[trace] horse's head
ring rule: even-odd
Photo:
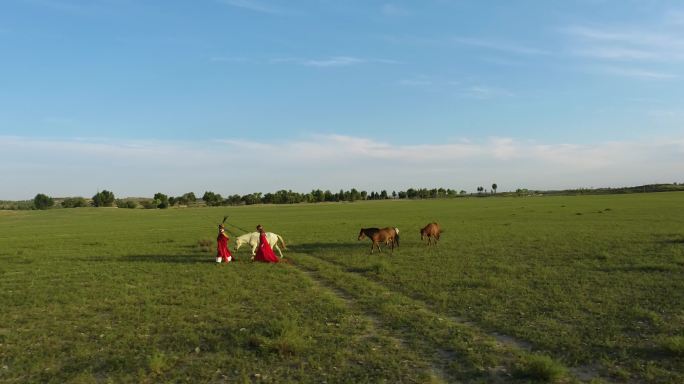
[[[363,227],[360,231],[359,236],[358,234],[358,239],[359,241],[365,238],[366,234],[365,236],[364,228]]]
[[[426,236],[428,231],[427,232],[428,226],[426,226],[420,229],[421,240],[423,240],[425,236]]]

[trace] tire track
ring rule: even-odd
[[[434,374],[445,382],[492,382],[497,383],[515,381],[512,377],[513,365],[520,357],[518,351],[499,344],[487,335],[473,331],[471,328],[431,311],[423,304],[402,295],[393,293],[385,287],[362,277],[343,271],[336,266],[309,255],[295,255],[297,268],[322,285],[341,295],[352,307],[360,309],[367,317],[376,319],[378,327],[387,331],[412,349],[420,352],[435,367]],[[345,280],[345,284],[340,284],[340,279]]]
[[[398,336],[387,330],[387,328],[379,317],[360,308],[356,303],[355,299],[345,291],[334,285],[324,278],[314,270],[301,265],[294,265],[298,270],[307,276],[316,285],[330,292],[341,301],[343,302],[345,306],[351,310],[360,314],[369,321],[370,327],[370,332],[374,335],[382,336],[393,341],[395,344],[399,345],[408,350],[412,349],[409,343],[403,338]],[[455,377],[449,377],[443,366],[435,365],[432,359],[423,359],[428,366],[430,375],[433,383],[458,383]]]
[[[418,298],[413,297],[402,292],[395,292],[381,282],[367,277],[360,273],[348,271],[348,266],[328,260],[306,253],[306,256],[326,265],[337,269],[344,274],[351,275],[380,287],[392,295],[399,296],[414,304],[418,310],[435,317],[446,326],[455,326],[467,329],[477,335],[476,340],[487,343],[493,340],[504,351],[507,356],[504,360],[510,362],[515,359],[514,355],[524,354],[529,355],[534,353],[533,343],[497,332],[488,332],[482,329],[475,323],[459,317],[442,314],[431,305]],[[309,265],[302,265],[298,263],[297,267],[312,278],[329,289],[339,294],[347,300],[363,308],[362,304],[347,291],[341,288],[328,278],[321,276],[319,270]],[[599,369],[595,366],[581,365],[583,366],[567,367],[569,379],[578,382],[586,382],[596,379],[609,383],[615,382],[599,374]],[[448,348],[433,346],[432,350],[433,362],[437,368],[437,372],[442,372],[444,376],[449,378],[448,383],[458,379],[448,372],[448,363],[434,363],[438,361],[447,361],[459,358],[458,354]],[[486,381],[495,382],[504,382],[512,380],[512,365],[496,365],[488,370],[489,376]],[[364,308],[364,312],[368,317],[373,316],[382,325],[384,321],[379,319],[383,316]],[[404,334],[401,339],[405,339]]]

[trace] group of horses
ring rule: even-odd
[[[371,250],[371,255],[376,247],[379,252],[381,252],[380,244],[382,243],[393,252],[394,248],[399,246],[399,229],[395,227],[386,227],[384,228],[361,228],[358,237],[359,241],[365,238],[369,238],[372,242],[370,250]],[[436,245],[440,237],[442,231],[440,225],[436,221],[428,224],[420,230],[421,237],[421,241],[425,241],[427,238],[427,246]]]
[[[399,229],[395,227],[386,227],[384,228],[361,228],[358,237],[359,241],[365,238],[369,238],[372,242],[371,247],[371,255],[375,248],[382,253],[380,246],[381,243],[390,248],[393,253],[394,248],[399,246]],[[436,221],[428,224],[420,230],[421,237],[421,241],[427,240],[427,246],[436,245],[440,237],[442,231],[440,226]],[[242,245],[247,245],[251,246],[253,256],[259,243],[259,232],[252,232],[240,236],[235,239],[236,244],[235,249],[236,252]],[[287,248],[283,239],[281,236],[271,232],[264,233],[268,242],[274,250],[278,252],[282,259],[283,254],[279,245],[286,250]]]

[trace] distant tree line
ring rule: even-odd
[[[410,188],[404,191],[392,191],[391,193],[386,190],[368,192],[364,190],[360,191],[354,188],[333,193],[329,190],[316,189],[308,193],[301,193],[283,189],[273,193],[256,192],[244,195],[235,194],[224,197],[218,193],[206,191],[200,200],[192,191],[176,197],[157,192],[152,198],[136,198],[116,199],[114,193],[107,190],[99,191],[89,200],[82,197],[69,197],[58,199],[39,193],[32,200],[14,201],[0,201],[0,210],[21,210],[48,209],[58,207],[64,208],[95,207],[104,207],[162,209],[177,206],[214,206],[237,205],[313,203],[332,202],[349,202],[367,200],[452,198],[468,196],[484,197],[496,195],[503,196],[573,195],[594,194],[615,194],[684,191],[684,183],[674,183],[668,184],[652,184],[639,186],[615,188],[584,188],[548,191],[519,188],[514,192],[504,192],[497,194],[497,183],[492,184],[490,192],[481,186],[476,187],[478,194],[469,194],[464,190],[437,188]]]
[[[307,193],[294,192],[290,190],[282,190],[272,193],[264,193],[259,192],[243,195],[234,194],[224,198],[221,194],[208,191],[201,197],[205,204],[210,206],[233,205],[278,204],[314,203],[331,202],[350,202],[364,200],[412,199],[445,198],[463,196],[467,194],[464,190],[458,191],[451,189],[437,188],[429,189],[425,188],[419,189],[410,188],[405,191],[392,191],[391,193],[386,190],[368,192],[363,190],[354,189],[335,191],[317,189]]]

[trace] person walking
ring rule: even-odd
[[[223,262],[227,263],[232,261],[232,256],[228,247],[228,244],[230,239],[225,232],[224,224],[219,224],[218,230],[217,243],[217,248],[216,263],[220,263]]]
[[[256,229],[259,233],[259,244],[254,260],[257,261],[271,263],[278,263],[279,260],[273,251],[271,247],[266,238],[262,225],[257,225]]]

